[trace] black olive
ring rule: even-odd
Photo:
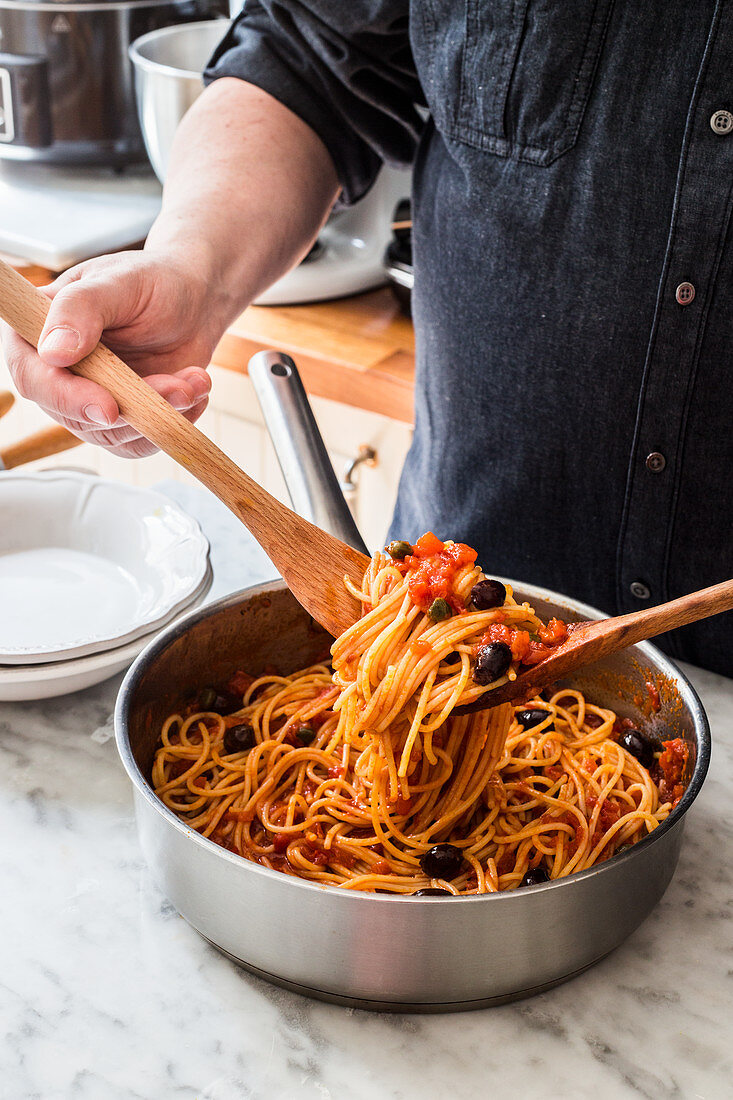
[[[303,724],[296,732],[296,736],[302,745],[306,746],[310,744],[314,741],[316,734],[312,727]]]
[[[648,769],[654,764],[656,746],[647,736],[640,731],[634,728],[625,730],[618,740],[619,744],[638,760],[643,767]]]
[[[386,548],[388,553],[393,560],[404,560],[405,557],[413,554],[413,549],[412,545],[405,541],[399,540],[394,540]]]
[[[541,865],[533,869],[528,869],[520,883],[520,888],[541,884],[549,881],[550,877],[548,873]]]
[[[493,642],[480,647],[477,653],[473,675],[473,679],[477,684],[486,685],[495,681],[506,672],[512,661],[512,655],[510,647],[505,642]]]
[[[463,865],[463,855],[460,849],[450,844],[438,844],[424,853],[420,859],[420,867],[425,874],[432,878],[444,879],[449,881],[458,875]]]
[[[538,725],[550,716],[550,712],[539,708],[535,709],[526,709],[517,712],[515,716],[520,725],[525,729],[527,729]]]
[[[450,665],[454,665],[461,662],[461,654],[455,651],[450,651],[444,659],[444,663]]]
[[[226,754],[240,753],[249,750],[254,746],[256,738],[254,730],[252,726],[247,724],[238,724],[227,729],[224,736],[224,750]]]
[[[425,888],[414,892],[413,896],[417,897],[430,896],[447,896],[451,897],[454,896],[450,891],[440,888]]]
[[[473,586],[470,595],[470,600],[479,611],[487,610],[504,605],[506,598],[506,588],[501,582],[491,579],[484,579]]]
[[[223,716],[231,714],[242,709],[243,705],[242,698],[231,693],[227,692],[218,692],[212,705],[209,709]]]

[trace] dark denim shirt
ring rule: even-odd
[[[392,533],[411,540],[426,529],[473,544],[486,571],[544,585],[617,613],[635,610],[733,576],[730,479],[733,468],[733,397],[730,350],[733,339],[733,0],[398,0],[261,0],[248,4],[212,60],[206,79],[233,74],[261,86],[305,119],[322,138],[334,159],[347,203],[365,193],[382,161],[414,165],[415,320],[417,335],[416,428],[400,487]],[[733,675],[733,615],[726,614],[667,636],[661,642],[672,655]],[[414,104],[428,104],[427,124]]]

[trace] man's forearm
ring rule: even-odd
[[[308,251],[338,195],[338,182],[332,161],[322,141],[307,124],[263,90],[234,78],[223,78],[213,83],[188,112],[177,132],[164,191],[162,211],[147,239],[146,250],[185,258],[187,263],[196,264],[209,283],[215,323],[223,330],[249,302],[270,285]]]

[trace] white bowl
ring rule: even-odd
[[[75,472],[0,472],[0,609],[0,665],[30,665],[74,659],[117,648],[151,633],[169,622],[200,590],[208,570],[209,543],[194,520],[162,494]]]
[[[123,645],[91,655],[55,662],[48,662],[29,666],[11,665],[0,666],[0,702],[30,701],[56,697],[87,688],[98,684],[127,668],[138,655],[154,638],[159,631],[155,630]],[[180,609],[175,618],[191,612],[203,603],[211,587],[213,576],[210,565],[202,583],[189,601]]]

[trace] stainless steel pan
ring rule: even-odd
[[[683,799],[667,821],[642,842],[608,862],[564,880],[504,894],[461,898],[409,898],[363,894],[308,883],[255,865],[202,838],[174,816],[153,794],[148,779],[162,719],[203,684],[224,682],[239,668],[256,675],[271,664],[284,674],[324,657],[330,641],[279,581],[247,589],[196,612],[158,636],[135,662],[122,685],[115,714],[118,748],[133,785],[140,841],[157,882],[181,914],[207,939],[246,968],[268,980],[303,993],[356,1006],[391,1010],[444,1011],[481,1007],[536,993],[574,976],[614,949],[641,923],[666,890],[677,864],[685,817],[702,784],[709,761],[709,727],[698,698],[686,678],[652,644],[641,644],[583,672],[573,682],[598,704],[610,706],[663,736],[683,736],[693,747],[690,782]],[[528,599],[544,619],[556,615],[569,619],[597,617],[595,610],[538,588],[516,584],[519,599]],[[641,715],[638,700],[648,697],[645,685],[648,679],[663,683],[661,710],[650,719]]]

